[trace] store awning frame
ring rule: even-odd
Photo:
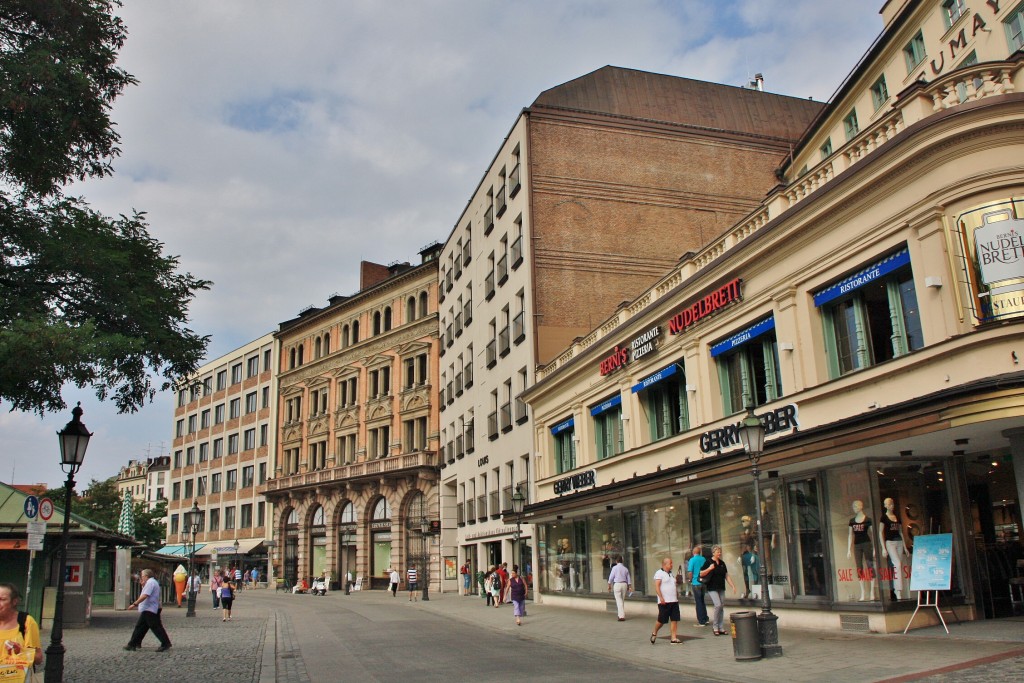
[[[216,552],[218,556],[232,556],[236,554],[233,539],[231,542],[223,541],[217,541],[206,543],[201,550],[197,550],[195,557],[210,557]],[[237,551],[237,555],[246,555],[250,553],[266,541],[262,538],[254,539],[238,539],[239,545]]]

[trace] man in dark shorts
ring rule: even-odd
[[[654,584],[658,600],[658,618],[650,638],[651,645],[655,644],[658,632],[665,623],[670,623],[671,643],[680,643],[677,632],[680,615],[676,582],[672,574],[673,560],[669,557],[664,557],[662,567],[654,574]]]

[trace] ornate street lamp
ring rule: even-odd
[[[772,613],[765,558],[765,551],[759,480],[761,472],[759,468],[759,460],[764,450],[765,428],[761,421],[754,413],[752,407],[748,406],[746,415],[740,425],[739,432],[741,440],[751,464],[754,481],[755,505],[760,572],[762,611],[757,617],[760,636],[762,656],[767,657],[781,656],[783,652],[778,640],[777,616]]]
[[[183,514],[185,527],[191,534],[191,542],[189,556],[188,583],[186,584],[188,588],[186,617],[195,617],[196,587],[194,584],[194,575],[195,571],[194,558],[196,547],[196,536],[198,532],[201,521],[202,512],[198,506],[198,501],[195,499],[191,510],[187,511]]]
[[[236,571],[240,571],[239,554],[239,550],[240,544],[237,538],[233,542],[234,552],[234,565]],[[234,581],[234,576],[232,573],[231,580]]]
[[[424,515],[421,519],[421,539],[423,550],[422,554],[423,586],[421,599],[424,601],[429,601],[428,589],[430,580],[429,571],[428,535],[430,532],[430,522]]]
[[[513,554],[514,560],[513,565],[522,564],[522,559],[520,556],[519,544],[521,537],[521,530],[522,516],[524,509],[526,498],[521,489],[521,485],[517,485],[515,491],[512,497],[512,508],[513,512],[516,517],[516,529],[514,537],[514,543]],[[525,569],[520,565],[520,570]]]
[[[350,569],[348,566],[347,557],[349,553],[349,539],[352,534],[351,530],[346,527],[341,531],[342,541],[341,553],[342,559],[341,565],[342,579],[345,585],[344,594],[351,595],[351,584],[348,577]]]
[[[51,633],[51,642],[47,649],[44,676],[45,683],[61,683],[63,677],[65,648],[62,642],[65,579],[72,497],[75,484],[74,476],[83,464],[85,453],[92,435],[81,421],[83,412],[79,403],[72,411],[73,419],[58,433],[62,468],[68,475],[65,484],[65,496],[62,533],[59,549],[59,560],[57,576],[57,589]]]

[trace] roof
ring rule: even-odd
[[[824,105],[818,102],[738,87],[611,66],[605,67],[542,92],[533,103],[530,109],[545,108],[564,109],[670,123],[698,128],[791,140],[799,137],[806,129],[808,123]]]
[[[28,519],[25,515],[25,500],[29,495],[0,481],[0,534],[27,534],[27,525]],[[126,545],[137,545],[135,539],[92,522],[71,512],[69,530],[71,536],[83,536],[116,540]],[[47,533],[60,534],[64,520],[63,510],[55,506],[53,514],[47,525]]]

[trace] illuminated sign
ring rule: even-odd
[[[741,299],[741,280],[737,278],[709,293],[689,306],[685,308],[670,319],[668,325],[670,334],[675,335],[683,332],[690,327],[729,305]]]

